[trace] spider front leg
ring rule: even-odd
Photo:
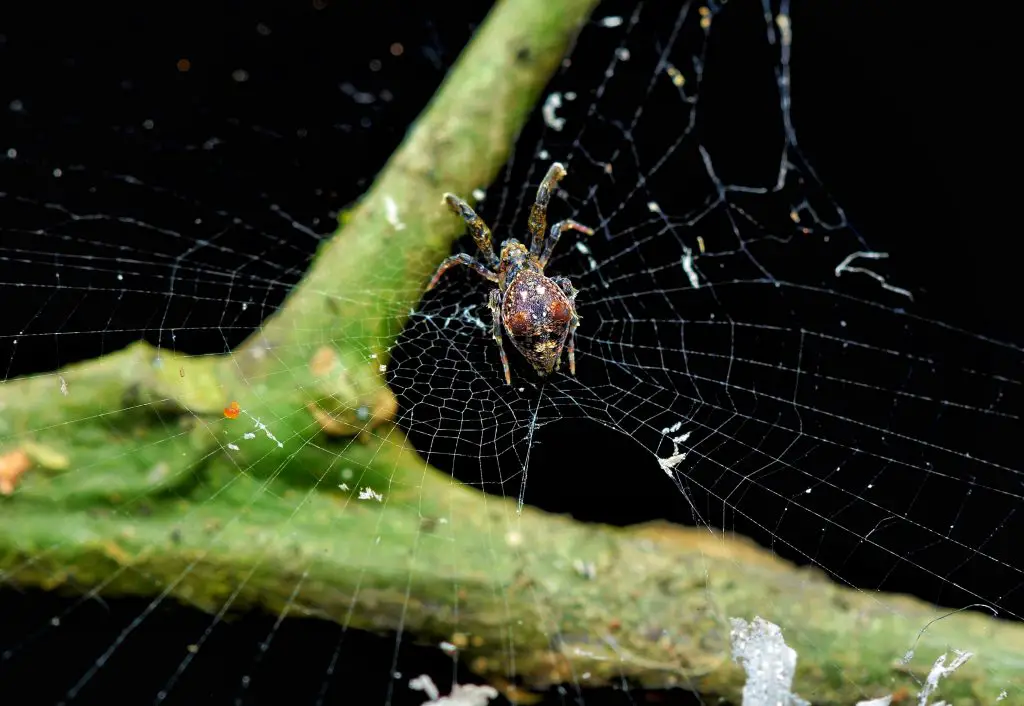
[[[497,283],[498,279],[497,274],[492,271],[466,253],[460,253],[446,258],[439,266],[426,288],[426,292],[434,288],[443,274],[450,268],[460,264],[469,267],[490,282]]]
[[[539,262],[542,268],[546,267],[556,245],[560,237],[562,230],[573,230],[588,235],[593,235],[594,231],[589,227],[583,225],[571,219],[567,219],[559,222],[552,226],[550,233],[545,241],[543,251],[539,258]]]
[[[566,346],[568,354],[570,374],[575,377],[574,334],[579,324],[580,318],[576,311],[575,298],[579,291],[572,284],[568,277],[562,276],[551,277],[551,281],[562,289],[569,301],[572,314],[569,324],[569,330],[566,342]]]
[[[488,305],[492,315],[492,333],[495,341],[499,349],[500,357],[504,372],[505,379],[507,384],[511,385],[510,367],[503,347],[501,311],[502,297],[499,289],[493,289],[490,294]]]
[[[443,197],[445,202],[453,213],[461,216],[466,223],[474,240],[486,263],[495,268],[499,261],[493,250],[491,231],[486,224],[465,201],[450,193],[445,193]]]
[[[555,162],[551,166],[538,189],[535,201],[532,207],[528,221],[528,228],[531,238],[530,253],[536,256],[540,253],[545,234],[547,209],[551,195],[557,184],[567,173],[562,163]]]

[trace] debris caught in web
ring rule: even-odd
[[[485,706],[499,695],[494,687],[487,685],[467,684],[463,685],[455,684],[448,696],[440,696],[439,690],[428,675],[424,674],[409,681],[409,688],[415,690],[424,692],[430,700],[422,704],[422,706]]]
[[[864,267],[850,265],[855,259],[860,258],[877,260],[888,258],[888,253],[869,251],[857,251],[845,257],[836,267],[834,272],[837,277],[844,272],[857,273],[865,274],[878,281],[883,288],[906,297],[913,300],[913,296],[909,290],[889,284],[883,276],[875,272]]]
[[[373,499],[381,503],[383,499],[383,494],[373,490],[371,487],[367,486],[360,490],[358,498],[361,500],[366,500]]]
[[[682,425],[682,421],[679,421],[669,427],[662,429],[661,432],[663,436],[668,437],[673,446],[672,454],[664,458],[658,456],[658,461],[659,465],[665,473],[671,477],[675,468],[686,458],[688,452],[680,450],[680,444],[685,443],[690,436],[691,432],[686,432],[680,435],[669,437],[681,429]]]
[[[697,288],[700,286],[699,278],[697,273],[693,266],[693,253],[689,248],[685,248],[684,254],[681,261],[682,267],[692,287]]]
[[[558,131],[562,130],[566,122],[565,118],[557,117],[556,112],[562,105],[562,98],[561,94],[557,92],[549,94],[544,103],[542,109],[542,113],[545,123],[554,130]]]

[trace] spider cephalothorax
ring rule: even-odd
[[[563,348],[567,347],[570,373],[575,375],[574,334],[580,318],[575,309],[576,290],[566,276],[546,277],[544,270],[563,230],[572,229],[588,235],[594,233],[591,229],[572,220],[563,220],[553,225],[545,237],[546,213],[552,189],[567,173],[561,163],[552,163],[539,188],[528,221],[531,242],[529,250],[518,239],[510,238],[501,243],[500,259],[494,253],[489,228],[466,202],[451,194],[444,194],[444,202],[465,220],[483,258],[483,263],[464,252],[448,257],[438,268],[427,287],[428,291],[435,286],[445,271],[458,264],[466,265],[497,286],[490,294],[488,305],[493,318],[492,333],[499,348],[506,383],[511,384],[510,368],[502,344],[502,327],[507,332],[514,346],[530,363],[539,375],[546,376],[559,366]]]

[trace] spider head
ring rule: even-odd
[[[524,244],[515,238],[510,238],[503,241],[501,248],[500,259],[502,263],[517,264],[525,263],[529,255],[529,252]]]
[[[500,255],[499,270],[499,282],[507,286],[519,272],[529,268],[531,256],[525,245],[515,238],[509,238],[502,243]]]

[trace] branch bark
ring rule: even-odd
[[[989,703],[1001,689],[1024,691],[1024,629],[975,613],[944,614],[914,599],[847,590],[813,571],[797,568],[746,541],[663,524],[624,529],[578,523],[527,508],[517,516],[514,504],[475,492],[425,464],[392,421],[396,404],[379,371],[429,275],[464,227],[439,204],[443,190],[464,194],[491,182],[595,0],[505,0],[499,2],[410,134],[279,312],[238,349],[225,356],[187,357],[139,343],[119,352],[59,371],[70,393],[63,397],[52,375],[13,380],[0,385],[0,473],[16,491],[0,499],[0,577],[13,584],[64,590],[172,597],[207,611],[253,607],[321,617],[375,632],[402,629],[424,643],[452,642],[472,668],[524,702],[529,690],[574,680],[597,686],[627,680],[650,687],[681,686],[738,701],[745,677],[730,660],[728,617],[763,617],[781,626],[800,656],[795,691],[816,703],[843,704],[905,688],[914,691],[935,658],[950,646],[973,651],[978,656],[943,682],[943,697]],[[368,486],[384,494],[381,502],[354,498],[354,490]],[[242,417],[228,420],[222,411],[231,399],[240,401]],[[897,662],[926,624],[912,661]],[[256,432],[257,439],[230,447],[242,432]],[[519,685],[507,683],[512,655]],[[350,491],[338,488],[351,470]]]

